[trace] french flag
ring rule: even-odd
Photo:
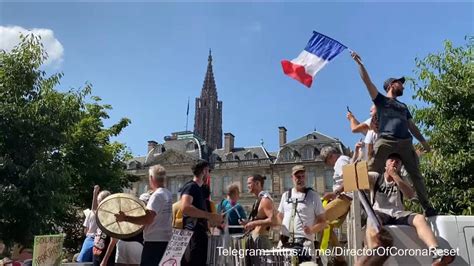
[[[281,61],[282,67],[285,74],[302,83],[309,88],[312,84],[314,76],[330,61],[340,53],[347,47],[335,40],[313,30],[313,35],[306,46],[304,50],[300,53],[298,57],[290,61],[286,60]]]

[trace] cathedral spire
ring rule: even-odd
[[[218,98],[217,97],[217,91],[215,82],[214,78],[212,62],[212,54],[211,49],[209,49],[208,64],[206,73],[201,94],[201,97],[209,97],[209,96]]]
[[[212,62],[212,52],[209,48],[208,64],[200,97],[196,99],[194,132],[205,140],[209,147],[214,149],[218,149],[222,147],[222,101],[218,100],[216,84],[214,78]]]

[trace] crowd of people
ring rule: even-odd
[[[304,164],[292,167],[292,188],[282,193],[278,208],[270,193],[264,190],[265,177],[258,174],[250,175],[247,180],[248,191],[255,196],[255,201],[248,216],[238,202],[240,190],[237,184],[229,184],[226,198],[217,203],[210,201],[208,179],[212,166],[206,161],[200,160],[192,167],[193,177],[179,191],[180,199],[173,204],[171,192],[166,187],[166,171],[160,164],[149,168],[149,180],[151,191],[139,197],[146,203],[146,214],[138,217],[129,216],[122,212],[116,213],[116,222],[124,221],[145,226],[142,234],[131,239],[114,239],[101,232],[96,223],[97,204],[108,195],[107,191],[99,192],[99,186],[94,187],[92,209],[84,224],[86,237],[78,261],[93,261],[95,265],[158,265],[172,236],[172,228],[191,230],[193,234],[181,261],[181,265],[207,265],[208,241],[211,227],[232,234],[242,234],[246,239],[245,249],[250,250],[280,248],[297,250],[296,262],[316,261],[314,250],[319,248],[318,242],[321,231],[337,223],[342,223],[349,211],[354,197],[354,192],[344,191],[343,166],[358,161],[367,161],[369,168],[370,195],[372,207],[381,225],[408,225],[414,227],[419,237],[426,245],[433,257],[433,265],[448,265],[455,257],[446,256],[439,247],[435,236],[427,222],[426,217],[437,215],[428,198],[418,164],[418,154],[412,143],[412,135],[418,140],[426,152],[430,152],[430,147],[416,126],[406,105],[397,99],[403,95],[405,78],[388,78],[383,85],[385,95],[379,92],[371,80],[360,58],[356,53],[351,53],[373,103],[370,109],[370,118],[360,123],[349,109],[347,115],[352,132],[364,134],[365,138],[356,144],[352,159],[330,145],[321,149],[320,157],[325,164],[334,169],[334,180],[333,191],[322,195],[305,185],[306,171]],[[393,242],[389,233],[383,227],[375,229],[371,223],[367,223],[367,236],[366,247],[374,249],[380,246],[390,246]],[[424,215],[405,210],[402,201],[406,199],[416,198],[424,209]],[[382,265],[388,256],[359,257],[356,265]],[[265,265],[261,256],[247,255],[246,265]],[[279,225],[279,240],[276,246],[270,239],[270,231]],[[331,234],[330,242],[332,246],[340,246],[336,234]],[[346,265],[345,257],[335,257],[334,265]],[[324,208],[321,199],[329,202]]]

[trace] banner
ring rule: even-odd
[[[59,234],[61,235],[49,235],[35,236],[34,240],[32,265],[35,266],[52,265],[57,266],[55,265],[60,265],[62,253],[63,244],[65,235]]]

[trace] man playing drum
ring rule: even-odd
[[[117,221],[124,221],[136,224],[146,225],[143,232],[144,241],[144,245],[141,258],[141,265],[158,265],[167,247],[168,242],[171,240],[172,232],[172,195],[170,191],[164,187],[166,173],[165,168],[160,165],[156,165],[149,168],[149,178],[150,188],[154,191],[149,200],[147,206],[147,210],[145,215],[136,217],[132,216],[128,216],[121,212],[115,216]]]

